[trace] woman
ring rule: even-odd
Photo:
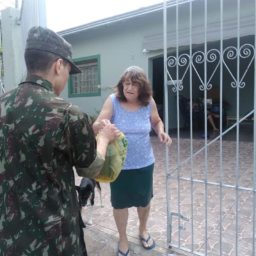
[[[109,96],[105,102],[101,111],[93,126],[95,133],[97,133],[110,121],[115,124],[118,129],[124,133],[128,141],[128,145],[127,154],[123,169],[117,179],[110,184],[111,192],[111,200],[115,222],[119,233],[119,242],[117,256],[125,256],[129,255],[129,249],[126,231],[128,216],[128,208],[133,207],[137,207],[139,222],[139,235],[142,246],[146,249],[151,249],[155,247],[155,243],[147,230],[147,225],[150,209],[150,202],[153,195],[153,172],[155,160],[150,140],[150,132],[152,127],[158,136],[160,141],[167,144],[171,144],[171,139],[168,134],[164,132],[164,126],[162,121],[159,116],[155,102],[152,96],[152,92],[150,84],[144,72],[140,67],[132,66],[125,70],[118,83],[116,93]]]

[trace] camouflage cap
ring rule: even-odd
[[[53,31],[49,29],[45,28],[38,26],[40,27],[33,27],[29,30],[27,39],[26,44],[25,50],[34,49],[32,50],[44,51],[49,52],[61,57],[62,58],[67,61],[71,65],[71,69],[70,74],[82,73],[81,72],[81,71],[74,63],[72,59],[71,45],[63,38]]]

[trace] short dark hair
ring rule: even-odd
[[[28,74],[33,73],[38,71],[45,72],[49,70],[54,61],[55,61],[60,57],[53,54],[49,52],[45,52],[31,49],[32,50],[26,50],[24,56]]]
[[[138,84],[139,91],[138,94],[139,94],[138,99],[141,104],[141,105],[146,106],[150,103],[150,100],[152,96],[152,88],[150,83],[144,71],[140,67],[134,66],[130,66],[132,67],[127,68],[122,75],[116,87],[117,89],[117,98],[121,101],[127,101],[127,100],[124,95],[123,90],[123,83],[126,79],[130,79],[132,83],[134,83]]]

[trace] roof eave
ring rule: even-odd
[[[74,34],[88,30],[93,29],[118,22],[130,19],[136,17],[154,12],[156,12],[163,9],[163,4],[161,3],[159,4],[158,4],[147,7],[142,8],[132,11],[118,15],[103,19],[93,22],[82,25],[65,30],[58,32],[61,36],[67,36],[73,34]]]

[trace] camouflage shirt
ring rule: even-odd
[[[90,166],[96,156],[96,144],[89,117],[78,109],[54,94],[52,86],[49,82],[38,77],[33,77],[16,88],[0,97],[0,211],[0,256],[42,255],[47,256],[78,256],[83,255],[82,229],[79,223],[79,210],[75,188],[75,181],[72,167],[82,168]]]

